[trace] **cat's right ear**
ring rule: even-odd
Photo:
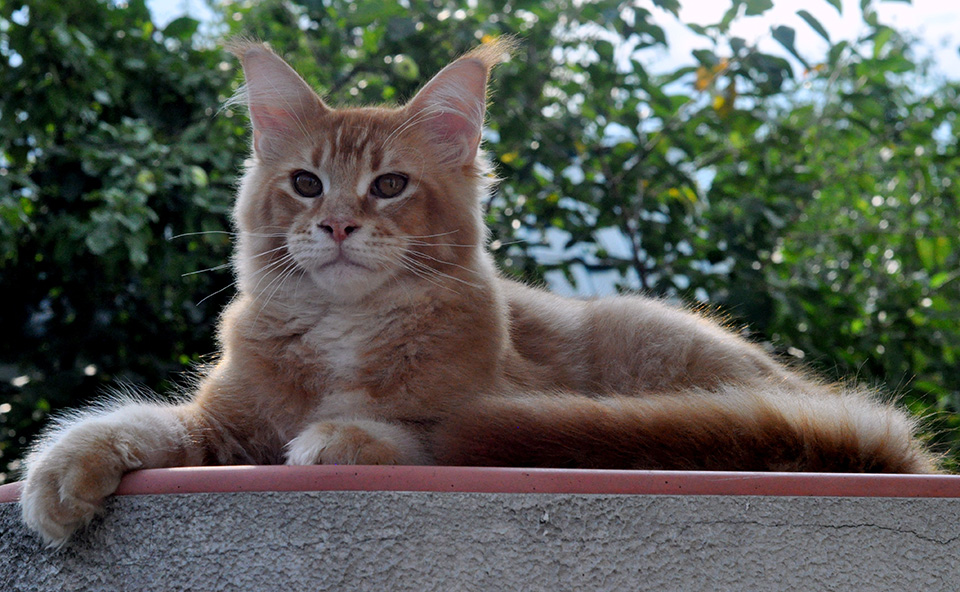
[[[240,97],[248,104],[253,130],[253,146],[255,155],[263,161],[275,161],[281,157],[288,145],[307,139],[318,117],[329,111],[320,98],[300,76],[265,44],[236,39],[226,47],[241,60],[246,83]]]

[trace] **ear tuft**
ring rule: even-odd
[[[451,164],[464,165],[474,162],[479,147],[487,100],[487,83],[491,69],[508,57],[516,45],[514,38],[506,37],[492,40],[471,51],[447,66],[422,88],[406,107],[411,113],[411,118],[422,118],[422,123],[442,150],[441,159]]]

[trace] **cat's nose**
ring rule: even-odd
[[[353,220],[334,218],[328,218],[318,223],[318,227],[329,234],[337,243],[342,243],[351,234],[360,228],[360,224]]]

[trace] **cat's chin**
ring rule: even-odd
[[[308,270],[308,274],[317,288],[328,301],[340,303],[347,303],[359,301],[382,286],[393,275],[388,271],[371,269],[355,263],[344,261],[338,261]]]

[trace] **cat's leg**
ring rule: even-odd
[[[38,532],[49,546],[61,546],[75,530],[89,522],[102,505],[105,498],[116,490],[123,474],[133,469],[201,464],[204,455],[197,445],[199,428],[192,407],[156,403],[129,402],[111,407],[102,407],[61,421],[43,435],[25,461],[25,477],[21,497],[22,516],[27,526]]]
[[[286,465],[330,464],[379,465],[399,464],[406,465],[428,464],[429,460],[419,439],[408,429],[396,424],[364,419],[331,419],[312,422],[286,446]]]

